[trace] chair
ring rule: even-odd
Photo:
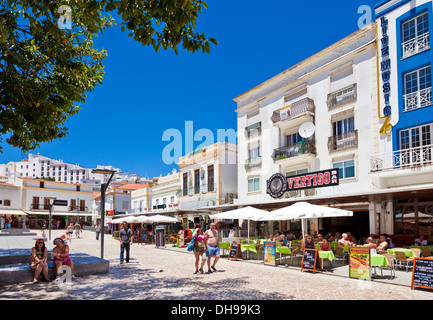
[[[427,247],[421,247],[421,253],[423,257],[430,257],[431,255],[430,249]]]
[[[414,252],[414,256],[417,257],[421,257],[421,249],[417,248],[412,248],[410,249]]]
[[[343,263],[343,265],[346,258],[346,254],[344,252],[342,247],[336,247],[334,248],[335,252],[335,258],[337,258],[337,257],[342,259]]]
[[[410,263],[412,262],[413,263],[414,258],[410,257],[411,258],[406,257],[406,254],[402,251],[397,251],[399,250],[395,251],[394,250],[395,256],[395,258],[397,262],[399,262],[400,266],[402,263],[406,264],[406,272],[408,272],[408,268]]]
[[[260,246],[259,244],[256,248],[257,254],[257,258],[259,261],[259,254],[262,253],[263,253],[264,256],[264,246],[262,243]]]
[[[391,279],[394,279],[395,277],[395,267],[396,267],[394,255],[390,254],[384,254],[384,255],[388,262],[388,266],[386,267],[380,267],[382,275],[383,276],[382,268],[383,269],[389,269],[391,272]],[[394,271],[394,276],[393,273],[393,269]]]
[[[289,255],[290,259],[290,261],[296,258],[298,255],[302,250],[298,246],[294,246],[291,250],[291,254]]]
[[[389,253],[385,250],[378,250],[377,253],[381,255],[387,254]]]

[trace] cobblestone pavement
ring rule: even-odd
[[[164,249],[156,249],[154,245],[132,245],[130,263],[120,265],[119,260],[120,247],[118,240],[113,239],[110,235],[105,235],[105,243],[104,258],[110,260],[110,270],[108,274],[80,277],[74,280],[70,288],[60,288],[56,282],[35,284],[27,283],[0,287],[0,299],[32,300],[36,299],[57,300],[106,300],[182,300],[187,298],[191,300],[345,300],[381,300],[385,299],[400,300],[433,300],[433,291],[420,289],[412,290],[408,287],[372,282],[366,282],[319,273],[301,272],[297,269],[265,266],[258,263],[229,261],[225,258],[220,259],[217,265],[218,272],[202,275],[194,275],[194,254]],[[93,232],[84,230],[82,239],[72,239],[71,249],[100,257],[100,242],[96,240]],[[56,230],[53,234],[53,238],[61,232]]]

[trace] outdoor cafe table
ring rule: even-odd
[[[418,249],[424,248],[428,248],[432,254],[433,252],[433,246],[420,246],[412,245],[411,248],[420,248]]]
[[[376,274],[376,267],[387,267],[389,264],[387,259],[384,255],[376,254],[371,254],[370,259],[370,267],[373,267],[374,269],[374,274]]]
[[[324,259],[328,259],[331,263],[335,258],[335,256],[333,252],[331,251],[326,251],[318,250],[319,258],[320,258],[322,262],[322,267],[323,269],[323,265]]]
[[[280,253],[280,259],[279,259],[281,263],[281,256],[283,253],[286,254],[290,254],[292,253],[289,247],[283,246],[277,246],[276,248],[276,252]]]
[[[251,243],[252,244],[241,244],[241,251],[251,251],[257,254],[257,252],[255,244]]]
[[[389,254],[393,254],[395,257],[395,251],[403,251],[405,253],[406,257],[415,257],[415,256],[414,252],[410,249],[399,249],[395,250],[393,249],[389,249],[387,251]]]

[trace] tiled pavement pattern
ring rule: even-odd
[[[393,300],[433,300],[433,291],[421,289],[412,290],[406,286],[400,286],[376,282],[372,283],[324,274],[313,274],[309,272],[301,272],[297,269],[265,266],[259,263],[229,261],[223,257],[217,264],[218,271],[211,274],[194,275],[194,254],[165,249],[156,249],[154,245],[132,245],[130,263],[119,265],[119,242],[106,234],[104,258],[110,261],[110,274],[81,277],[74,279],[71,288],[61,289],[55,282],[34,284],[29,283],[7,286],[0,286],[0,299],[8,299],[31,300],[35,299],[98,300],[112,299],[117,300],[133,300],[137,299],[152,300],[193,299],[206,300],[346,300],[382,300],[386,297]],[[71,248],[94,256],[100,256],[100,242],[96,240],[93,232],[84,230],[82,239],[72,239]],[[52,235],[52,239],[61,232],[56,230]]]

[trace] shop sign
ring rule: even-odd
[[[371,271],[370,267],[371,263],[371,255],[370,248],[350,247],[349,254],[350,267],[349,268],[350,272],[349,277],[351,278],[358,279],[371,280]]]
[[[309,173],[295,176],[287,177],[280,173],[274,174],[267,182],[267,194],[274,198],[280,198],[287,191],[292,191],[308,189],[313,188],[335,186],[339,185],[339,169],[330,169],[322,171]]]
[[[56,200],[58,199],[54,200],[53,205],[60,206],[68,206],[68,201],[66,200]]]
[[[380,130],[380,133],[384,134],[393,126],[389,123],[392,113],[392,109],[390,105],[391,87],[390,81],[391,79],[391,60],[389,57],[390,53],[389,50],[388,21],[385,17],[382,17],[380,21],[380,25],[382,33],[382,36],[380,40],[381,44],[380,57],[381,55],[382,60],[380,64],[380,73],[382,80],[382,92],[385,104],[385,105],[382,111],[384,116],[387,119]]]
[[[264,263],[265,265],[276,266],[276,242],[265,242],[264,245]]]

